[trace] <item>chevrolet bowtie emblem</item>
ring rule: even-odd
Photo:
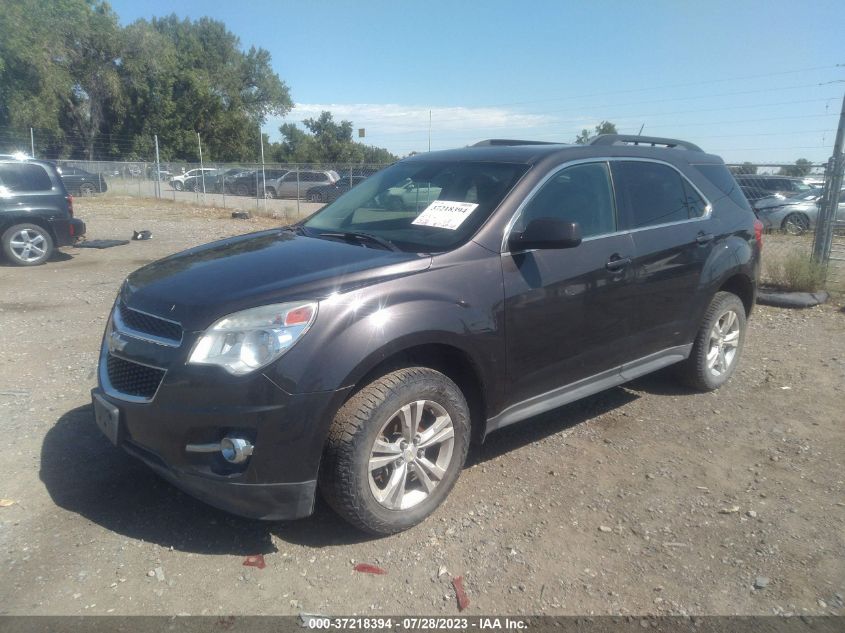
[[[108,342],[109,352],[119,351],[117,352],[123,351],[127,344],[127,340],[123,339],[119,332],[115,331],[112,331],[109,337]]]

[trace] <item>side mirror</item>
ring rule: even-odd
[[[547,217],[531,220],[525,230],[520,233],[512,233],[509,238],[509,247],[511,252],[532,249],[560,249],[577,247],[582,241],[581,229],[579,223],[566,221]]]

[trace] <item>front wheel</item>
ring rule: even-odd
[[[82,197],[92,197],[95,193],[95,188],[93,184],[88,183],[84,183],[79,187],[79,192]]]
[[[792,235],[803,235],[810,227],[809,217],[802,213],[790,213],[783,221],[782,226],[783,230]]]
[[[717,292],[710,304],[698,332],[689,358],[680,365],[680,377],[688,386],[701,391],[714,391],[723,385],[733,374],[737,366],[744,343],[747,324],[745,306],[737,296],[728,292]]]
[[[466,400],[457,385],[442,373],[424,367],[411,367],[389,373],[367,385],[345,403],[334,420],[325,449],[319,483],[321,493],[335,511],[358,528],[374,534],[387,535],[407,529],[423,521],[442,503],[455,483],[466,458],[470,434],[470,415]]]
[[[323,195],[319,192],[312,192],[308,194],[308,198],[310,202],[315,203],[319,203],[323,202]]]
[[[174,183],[173,181],[173,188],[177,191],[181,191],[185,188],[184,187],[183,183],[179,181],[175,181]]]
[[[20,224],[11,227],[4,232],[0,238],[0,245],[5,256],[12,264],[20,266],[33,266],[45,263],[53,253],[54,245],[50,233],[42,227],[34,224]]]

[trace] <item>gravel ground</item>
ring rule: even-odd
[[[0,475],[0,565],[0,614],[169,614],[314,613],[345,614],[458,613],[451,577],[462,576],[471,603],[466,613],[559,614],[842,614],[845,589],[845,429],[845,314],[832,305],[797,312],[758,307],[751,320],[745,356],[734,379],[717,394],[695,394],[679,388],[668,374],[653,375],[495,434],[471,452],[469,463],[445,505],[425,523],[403,534],[376,540],[354,531],[321,504],[312,518],[292,523],[257,523],[221,513],[180,493],[107,442],[95,428],[89,403],[101,333],[120,281],[133,269],[174,251],[217,238],[273,225],[273,219],[231,220],[225,211],[114,197],[77,202],[77,214],[88,222],[90,238],[128,238],[135,229],[151,229],[154,239],[105,250],[66,248],[55,260],[34,270],[0,266],[0,270],[0,431],[7,442]],[[381,566],[387,575],[369,575],[352,571],[358,561]],[[264,554],[266,568],[243,567],[246,555]]]

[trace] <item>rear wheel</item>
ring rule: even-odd
[[[177,191],[182,191],[184,188],[183,183],[179,181],[174,181],[173,184],[173,188]]]
[[[96,191],[95,186],[89,183],[84,183],[80,186],[79,191],[80,195],[84,197],[90,197],[94,195]]]
[[[744,304],[736,295],[726,292],[718,292],[710,303],[695,339],[690,357],[680,365],[680,377],[688,386],[703,391],[714,391],[728,381],[736,369],[744,343],[747,323]]]
[[[802,213],[791,213],[782,221],[782,229],[788,233],[794,235],[801,235],[810,229],[810,222],[808,216]]]
[[[12,264],[20,266],[32,266],[42,264],[53,254],[54,246],[52,238],[47,230],[40,226],[32,224],[20,224],[11,227],[5,231],[0,239],[0,245],[5,256]]]
[[[309,201],[315,203],[319,203],[323,202],[323,197],[322,193],[318,192],[312,192],[308,194],[308,197]]]
[[[276,198],[276,194],[275,190],[271,187],[267,187],[265,190],[265,198],[268,199],[272,199]]]
[[[320,474],[320,489],[327,502],[344,518],[361,529],[371,533],[385,535],[405,530],[422,521],[442,503],[455,483],[466,458],[470,434],[469,410],[465,398],[455,383],[439,372],[428,368],[413,367],[394,371],[374,381],[355,394],[339,411],[330,430]]]
[[[244,184],[239,184],[234,187],[234,194],[241,196],[249,196],[249,188]]]

